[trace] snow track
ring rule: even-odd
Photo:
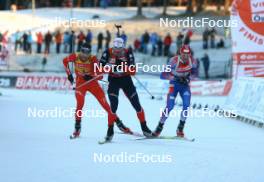
[[[73,128],[73,118],[31,118],[27,116],[28,107],[43,109],[51,109],[55,107],[67,108],[76,106],[73,94],[62,94],[50,91],[24,91],[8,89],[3,89],[0,98],[1,116],[0,139],[0,171],[1,181],[10,182],[31,182],[36,181],[41,182],[94,181],[112,181],[119,182],[138,181],[149,181],[156,182],[160,181],[173,182],[177,181],[192,182],[213,182],[246,182],[250,181],[261,182],[264,178],[263,172],[264,162],[263,154],[264,150],[264,135],[263,130],[231,119],[221,118],[192,118],[188,120],[185,135],[196,138],[196,142],[187,142],[175,140],[148,140],[136,141],[133,136],[115,134],[112,144],[98,145],[98,141],[104,137],[107,125],[106,118],[83,118],[82,138],[75,140],[68,140]],[[171,155],[172,162],[166,163],[145,163],[141,161],[136,163],[104,163],[94,162],[94,153],[107,155],[123,153],[131,154],[142,153],[146,155]],[[150,128],[154,129],[158,121],[160,108],[164,107],[165,101],[151,100],[146,96],[140,94],[141,102],[144,108]],[[118,113],[125,124],[137,132],[141,130],[135,114],[127,99],[121,94]],[[179,118],[169,118],[164,129],[163,135],[174,135]],[[90,109],[100,107],[94,98],[88,93],[85,108]],[[195,97],[196,101],[200,99]]]

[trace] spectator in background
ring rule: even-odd
[[[20,49],[22,44],[21,41],[21,34],[18,30],[14,35],[15,43],[15,52],[17,52],[18,46]]]
[[[150,37],[150,41],[152,46],[152,51],[151,55],[154,56],[156,55],[156,51],[158,39],[158,36],[156,32],[153,32]]]
[[[191,71],[191,79],[193,80],[198,78],[199,76],[199,69],[200,65],[199,60],[200,59],[194,58],[194,53],[192,50],[193,64]]]
[[[100,7],[106,9],[108,6],[109,0],[100,0]]]
[[[45,67],[47,63],[48,52],[46,51],[45,51],[42,61],[42,71],[46,70],[45,69]]]
[[[104,39],[103,34],[104,33],[100,32],[97,37],[97,53],[102,50],[103,40]]]
[[[183,43],[183,39],[184,37],[182,33],[180,32],[179,32],[176,39],[176,46],[177,46],[176,50],[176,54],[179,54],[179,51]]]
[[[3,36],[1,32],[0,33],[0,53],[2,49],[2,44]]]
[[[145,33],[143,35],[142,45],[143,47],[143,53],[147,54],[148,52],[148,46],[150,38],[149,34],[146,30]]]
[[[64,34],[63,39],[64,49],[64,53],[68,53],[69,52],[70,38],[69,32],[66,31]]]
[[[6,31],[2,34],[1,39],[1,41],[0,44],[1,42],[3,47],[7,47],[8,39],[8,31]]]
[[[224,48],[225,47],[225,43],[222,37],[219,42],[217,44],[217,48]]]
[[[141,44],[139,39],[137,37],[134,42],[134,50],[135,52],[139,52],[139,50],[141,46],[140,44]]]
[[[122,38],[124,42],[124,46],[126,46],[127,40],[127,36],[124,31],[122,31],[121,38]]]
[[[109,30],[106,30],[106,33],[105,42],[106,40],[105,45],[105,49],[108,49],[109,47],[109,45],[111,41],[111,34]]]
[[[70,52],[68,53],[74,53],[75,52],[75,48],[76,36],[74,31],[71,31],[71,33],[69,37],[70,37],[69,39],[70,47],[70,51],[69,49]]]
[[[55,35],[56,49],[56,53],[59,54],[60,53],[60,49],[62,41],[62,35],[60,31],[57,31],[57,33]]]
[[[37,41],[37,51],[36,51],[38,54],[42,52],[41,51],[43,40],[43,36],[41,32],[37,32],[39,33],[36,33]]]
[[[84,31],[80,31],[79,35],[77,37],[78,41],[77,46],[77,52],[80,52],[82,46],[85,40],[85,36],[83,32]]]
[[[205,52],[204,57],[201,58],[202,63],[203,62],[205,77],[205,79],[209,79],[209,72],[208,74],[210,65],[210,60],[208,54],[206,53]]]
[[[8,65],[7,60],[9,56],[9,52],[6,46],[7,45],[3,45],[1,50],[0,53],[0,65]]]
[[[164,56],[169,56],[171,43],[172,43],[172,39],[169,33],[168,33],[164,39]]]
[[[77,52],[80,52],[81,48],[85,41],[85,35],[82,30],[81,32],[80,30],[80,32],[77,37],[78,41],[77,45],[78,43],[77,48]]]
[[[215,32],[217,31],[213,28],[212,27],[209,33],[210,37],[210,46],[211,48],[215,48],[215,37],[217,32]]]
[[[163,42],[161,36],[158,36],[157,44],[158,50],[158,56],[162,56],[163,44]]]
[[[87,44],[91,46],[93,36],[91,31],[89,28],[86,36],[86,40],[85,38]]]
[[[203,49],[208,49],[208,44],[209,32],[208,28],[206,28],[203,33]]]
[[[22,37],[23,51],[26,52],[28,51],[28,35],[25,31]]]
[[[46,51],[48,55],[50,52],[50,46],[52,42],[52,36],[49,30],[45,35],[44,37],[45,47],[45,53]]]
[[[32,47],[33,39],[32,34],[33,33],[29,32],[28,37],[28,42],[27,40],[28,48],[28,53],[31,54],[32,52]]]
[[[188,45],[190,44],[191,38],[191,37],[193,33],[191,29],[188,29],[188,31],[187,29],[183,39],[183,44]]]

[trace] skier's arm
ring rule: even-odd
[[[128,65],[127,65],[129,69],[128,68],[128,73],[131,75],[135,75],[136,71],[135,60],[134,53],[133,55],[132,49],[128,49],[127,54]]]
[[[74,81],[74,79],[71,72],[69,67],[69,63],[72,62],[72,63],[75,62],[76,58],[76,54],[72,54],[68,56],[63,59],[63,63],[65,70],[67,74],[68,79],[71,83],[72,85]]]
[[[76,59],[76,54],[72,54],[68,56],[63,59],[63,62],[64,68],[67,74],[68,75],[72,74],[70,68],[69,69],[69,64],[70,62],[74,63]]]
[[[95,77],[99,77],[98,78],[97,80],[101,80],[103,78],[103,74],[104,72],[99,69],[100,67],[99,62],[96,56],[94,56],[90,59],[92,59],[92,65],[89,66],[92,66],[92,71],[89,76],[91,76],[91,78]]]
[[[115,66],[115,65],[109,62],[110,56],[110,54],[109,49],[106,49],[103,53],[101,58],[99,62],[99,67],[102,67],[103,68],[103,72],[106,73],[108,73],[112,71],[112,69],[104,69],[104,67],[108,66],[113,67],[111,66]],[[107,71],[108,70],[110,71]]]
[[[168,66],[171,70],[170,71],[166,71],[165,73],[165,71],[161,73],[160,78],[161,79],[166,80],[170,80],[174,78],[174,74],[173,76],[172,71],[175,67],[175,65],[172,57],[167,64],[167,68]]]
[[[108,64],[109,62],[109,58],[110,54],[109,56],[109,51],[107,48],[103,53],[101,58],[99,62],[100,64],[100,65],[104,66]]]

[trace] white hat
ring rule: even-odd
[[[113,47],[116,48],[123,48],[124,46],[124,42],[122,38],[115,38],[113,42]]]

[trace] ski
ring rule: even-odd
[[[99,141],[98,140],[98,144],[103,145],[104,144],[111,143],[111,141],[107,140],[103,139],[105,140]]]
[[[157,137],[146,137],[136,138],[136,140],[140,140],[153,139],[160,139],[175,140],[180,140],[184,141],[193,142],[195,141],[195,138],[177,137],[179,136],[159,136]]]
[[[192,142],[196,141],[195,140],[195,138],[177,137],[179,136],[163,136],[153,137],[155,136],[151,137],[147,137],[142,134],[137,132],[129,133],[120,132],[116,132],[116,133],[121,134],[131,135],[134,136],[139,137],[141,138],[136,138],[136,140],[154,139],[160,139],[175,140],[182,140]]]
[[[128,133],[122,132],[116,132],[117,134],[121,134],[130,135],[138,137],[146,137],[142,134],[137,132]]]

